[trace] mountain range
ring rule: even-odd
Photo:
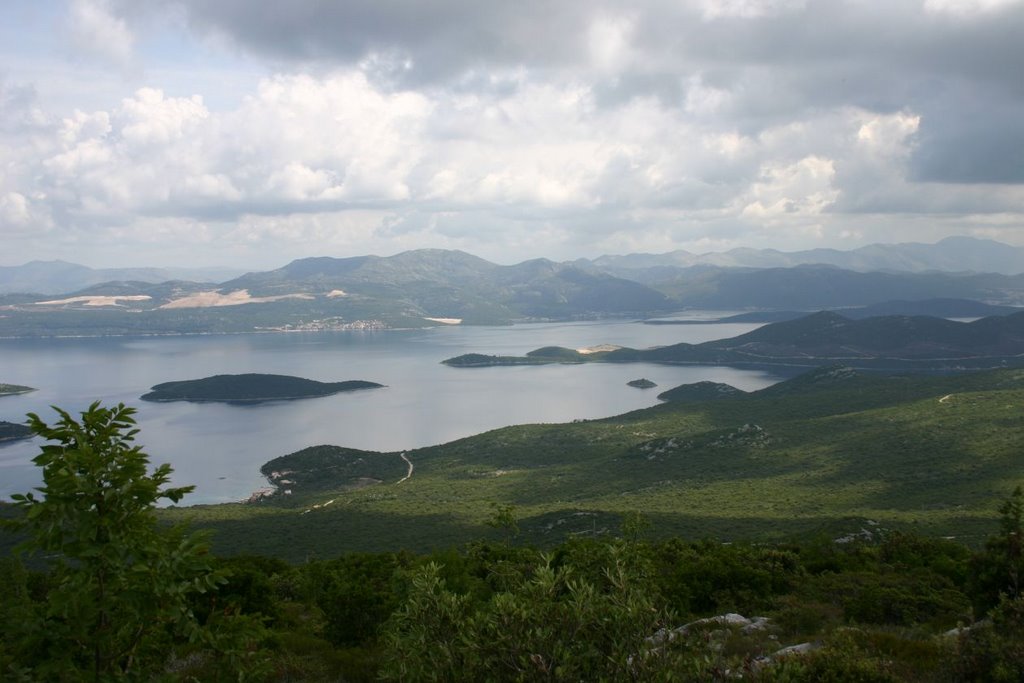
[[[1024,305],[1024,275],[962,271],[985,263],[1010,271],[1017,248],[972,238],[951,238],[934,245],[877,245],[857,251],[856,265],[866,266],[870,254],[880,255],[877,263],[902,263],[913,270],[898,272],[883,270],[862,271],[821,264],[764,268],[711,265],[658,265],[668,261],[686,262],[676,253],[665,255],[636,255],[560,263],[541,258],[503,266],[460,251],[421,249],[392,256],[318,257],[300,259],[274,270],[248,273],[217,282],[197,281],[207,272],[148,269],[96,270],[61,262],[35,263],[0,270],[0,312],[0,336],[158,334],[418,327],[441,324],[506,324],[517,321],[562,320],[608,317],[655,317],[685,309],[807,312],[889,304],[891,313],[917,313],[922,300],[957,299],[1005,307]],[[790,260],[855,252],[814,251],[789,254]],[[939,268],[959,268],[957,272],[919,269],[929,264]],[[764,263],[782,253],[766,251]],[[35,293],[11,293],[10,289],[31,290]],[[71,283],[93,283],[75,290]]]
[[[198,282],[218,282],[238,275],[243,271],[236,269],[219,267],[203,268],[152,268],[140,267],[95,269],[82,265],[59,260],[49,261],[34,261],[18,266],[0,266],[0,294],[11,293],[59,294],[80,290],[91,286],[114,281],[135,281],[149,283],[158,283],[174,280],[186,280]]]
[[[157,284],[134,281],[105,283],[60,296],[14,294],[0,295],[0,336],[107,335],[406,328],[443,324],[505,324],[519,320],[539,320],[653,315],[672,311],[679,305],[662,293],[646,285],[571,265],[539,259],[504,267],[458,251],[419,250],[390,257],[312,258],[297,260],[277,270],[251,273],[214,285],[174,280]]]
[[[787,252],[771,249],[738,248],[723,252],[694,253],[680,250],[659,254],[606,255],[595,259],[578,259],[570,264],[591,271],[596,270],[634,281],[649,282],[668,280],[695,266],[722,268],[789,268],[802,265],[826,265],[858,272],[882,271],[919,273],[928,271],[1015,274],[1024,273],[1024,249],[991,240],[968,237],[950,237],[933,244],[915,243],[873,244],[851,250],[821,249]],[[237,268],[153,268],[137,267],[96,269],[73,263],[57,261],[34,261],[18,266],[0,266],[0,294],[18,293],[61,294],[112,281],[132,281],[155,283],[176,280],[219,283],[240,276],[243,271]],[[411,265],[408,255],[439,250],[419,250],[389,258],[362,256],[347,258],[305,258],[277,270],[292,274],[311,271],[328,264],[334,273],[360,271],[382,273],[389,270],[394,274]],[[470,263],[462,263],[463,275],[486,270],[484,259],[476,259],[476,268]],[[411,270],[427,281],[438,274],[429,267]]]
[[[708,342],[698,345],[680,344],[647,351],[644,356],[649,360],[683,357],[692,349],[724,351],[753,358],[784,358],[832,361],[855,362],[859,359],[881,358],[915,360],[934,359],[949,360],[983,357],[1017,356],[1024,352],[1024,313],[989,317],[967,323],[926,316],[881,316],[854,321],[834,312],[824,311],[795,320],[770,324],[733,338]]]
[[[1011,246],[991,240],[960,236],[947,238],[933,244],[917,243],[873,244],[851,250],[821,249],[787,252],[771,249],[736,248],[728,251],[697,254],[682,250],[659,254],[606,255],[592,260],[582,259],[575,261],[578,265],[597,268],[626,278],[653,277],[662,278],[673,270],[698,266],[761,268],[788,268],[801,265],[828,265],[859,272],[878,271],[921,272],[931,271],[1015,274],[1024,273],[1024,248]]]

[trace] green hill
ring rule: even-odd
[[[685,384],[663,392],[658,395],[659,399],[665,401],[685,401],[698,402],[718,400],[733,398],[744,393],[740,390],[727,384],[706,381],[689,384]]]
[[[300,259],[273,271],[250,273],[219,284],[172,281],[159,284],[131,280],[103,283],[64,295],[6,296],[3,302],[10,308],[0,319],[0,336],[102,335],[247,332],[269,330],[333,330],[425,327],[444,319],[469,324],[507,324],[517,320],[642,315],[673,310],[678,305],[663,294],[643,284],[602,273],[540,259],[509,266],[495,264],[459,251],[423,249],[388,257],[366,256],[339,259],[326,257]]]
[[[167,514],[215,528],[218,552],[259,552],[297,559],[315,553],[327,557],[344,550],[424,550],[460,544],[482,534],[495,504],[515,506],[525,540],[548,546],[574,534],[617,525],[623,514],[641,510],[654,522],[656,534],[667,537],[771,540],[824,531],[838,535],[857,530],[867,521],[976,543],[993,528],[998,504],[1024,475],[1024,370],[1010,370],[942,377],[892,377],[828,368],[759,391],[711,401],[673,401],[613,418],[564,424],[513,426],[404,454],[415,467],[411,477],[398,484],[399,455],[343,450],[340,462],[309,470],[308,454],[275,459],[273,469],[305,472],[284,494],[255,505],[233,504],[180,509]],[[353,487],[358,478],[380,480]]]
[[[152,391],[142,396],[142,400],[160,402],[173,401],[249,403],[319,397],[347,391],[376,388],[384,385],[360,380],[326,383],[290,376],[254,373],[234,375],[218,375],[202,379],[168,382],[153,386]]]

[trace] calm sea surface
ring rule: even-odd
[[[109,404],[121,402],[138,407],[139,440],[154,462],[173,465],[175,485],[195,484],[198,488],[183,502],[195,504],[239,500],[266,483],[258,471],[266,460],[316,444],[333,444],[371,450],[391,451],[434,445],[506,425],[604,417],[657,404],[656,394],[679,384],[708,380],[725,382],[745,390],[759,389],[783,378],[766,372],[718,367],[685,367],[642,363],[456,368],[441,365],[440,360],[467,352],[519,355],[545,345],[580,347],[606,343],[637,348],[731,337],[759,327],[751,323],[656,327],[625,321],[530,324],[493,328],[447,327],[413,331],[306,333],[207,336],[0,340],[0,382],[38,387],[38,392],[0,398],[0,420],[23,422],[26,412],[36,412],[49,423],[55,417],[50,404],[77,413],[97,399]],[[386,388],[311,399],[244,406],[217,404],[149,403],[138,400],[155,383],[245,372],[288,374],[324,381],[360,379],[386,384]],[[0,446],[0,499],[30,489],[41,481],[32,460],[41,442],[35,439]],[[640,390],[626,386],[627,381],[642,377],[658,383],[658,389]]]

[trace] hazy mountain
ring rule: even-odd
[[[441,323],[502,324],[518,320],[591,318],[605,316],[654,316],[682,309],[809,311],[866,306],[899,299],[911,302],[940,298],[1008,305],[1024,304],[1024,275],[954,273],[862,272],[821,265],[763,269],[702,266],[673,270],[673,276],[650,286],[589,267],[536,259],[509,266],[498,265],[463,252],[433,249],[412,251],[388,257],[304,258],[270,271],[249,273],[218,284],[173,280],[150,282],[162,273],[155,270],[95,271],[71,264],[28,264],[19,271],[24,275],[36,272],[36,283],[78,280],[114,274],[128,277],[55,294],[0,294],[0,336],[201,332],[209,333],[266,330],[305,330],[416,327]]]
[[[833,308],[865,306],[901,299],[910,301],[940,298],[973,300],[1002,305],[1019,305],[1024,302],[1024,275],[943,273],[939,272],[915,273],[860,272],[828,266],[799,266],[791,268],[749,269],[698,267],[686,270],[672,279],[657,283],[656,288],[679,302],[681,307],[719,309],[819,310]]]
[[[154,284],[134,280],[109,282],[61,295],[0,295],[0,336],[79,335],[192,332],[215,333],[266,330],[308,330],[416,327],[441,323],[502,324],[525,319],[564,319],[666,313],[677,306],[669,297],[640,283],[541,259],[504,267],[458,251],[418,250],[390,257],[312,258],[296,260],[277,270],[249,273],[214,286],[176,280]]]
[[[530,352],[523,356],[490,356],[472,352],[441,361],[455,367],[479,367],[554,363],[621,362],[650,362],[737,366],[822,366],[839,364],[866,368],[910,370],[944,370],[1019,366],[1024,358],[1024,312],[984,318],[968,323],[927,316],[884,316],[853,320],[833,312],[823,311],[794,320],[772,323],[735,337],[694,344],[682,343],[645,349],[620,348],[583,355],[573,350],[550,346]],[[709,384],[684,391],[712,391]]]
[[[850,319],[862,319],[870,317],[893,315],[920,315],[944,318],[976,318],[1024,312],[1024,308],[1013,306],[999,306],[972,300],[951,298],[936,298],[912,301],[902,300],[887,301],[866,306],[840,309],[836,312]],[[653,319],[644,322],[653,325],[696,325],[712,323],[771,323],[798,319],[815,311],[775,310],[768,311],[753,311],[711,319],[692,320],[688,319]]]
[[[159,283],[172,280],[189,280],[199,282],[218,282],[238,275],[242,270],[225,268],[118,268],[94,269],[82,265],[59,261],[33,261],[20,266],[0,266],[0,293],[20,293],[57,294],[75,291],[94,285],[115,281],[136,281],[148,283]]]
[[[297,260],[277,270],[247,274],[221,285],[221,290],[246,289],[254,296],[272,296],[298,292],[319,295],[342,291],[346,297],[402,302],[412,314],[488,322],[526,317],[563,317],[585,314],[608,314],[671,309],[674,305],[665,295],[641,284],[603,273],[586,270],[573,265],[537,259],[510,266],[501,266],[460,251],[426,249],[411,251],[389,257],[366,256],[340,259],[322,257]]]
[[[693,345],[685,343],[646,350],[624,349],[607,353],[606,360],[642,360],[668,362],[791,362],[797,364],[824,365],[834,361],[849,364],[886,360],[911,365],[916,361],[932,360],[951,361],[1013,357],[1024,353],[1024,313],[984,318],[968,323],[927,316],[882,316],[853,321],[833,312],[822,311],[796,320],[773,323],[736,337]]]
[[[632,254],[620,256],[606,255],[593,260],[581,259],[575,262],[579,266],[598,268],[617,275],[648,283],[669,277],[679,269],[699,266],[762,268],[784,268],[812,264],[829,265],[856,271],[899,271],[914,272],[937,271],[1015,274],[1024,273],[1024,249],[989,240],[966,237],[951,237],[934,244],[914,243],[874,244],[852,250],[820,249],[790,252],[767,249],[738,248],[724,252],[697,254],[681,250],[660,254]]]

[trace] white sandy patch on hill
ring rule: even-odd
[[[201,292],[173,300],[159,307],[163,309],[193,308],[231,306],[254,303],[265,303],[288,299],[313,299],[313,295],[300,293],[263,297],[252,297],[246,288],[225,294],[213,290]]]
[[[331,291],[326,295],[329,298],[343,297],[348,295],[343,290],[335,289]]]
[[[98,307],[105,306],[121,306],[121,301],[141,301],[150,300],[152,297],[148,295],[131,295],[115,296],[93,295],[85,295],[65,299],[36,302],[35,305],[62,305],[82,303],[86,306]]]
[[[423,319],[430,321],[448,325],[457,325],[462,323],[462,319],[458,318],[442,318],[426,317]]]
[[[577,349],[577,352],[583,354],[589,354],[614,351],[622,348],[621,346],[610,344],[602,344],[594,346],[581,348]]]

